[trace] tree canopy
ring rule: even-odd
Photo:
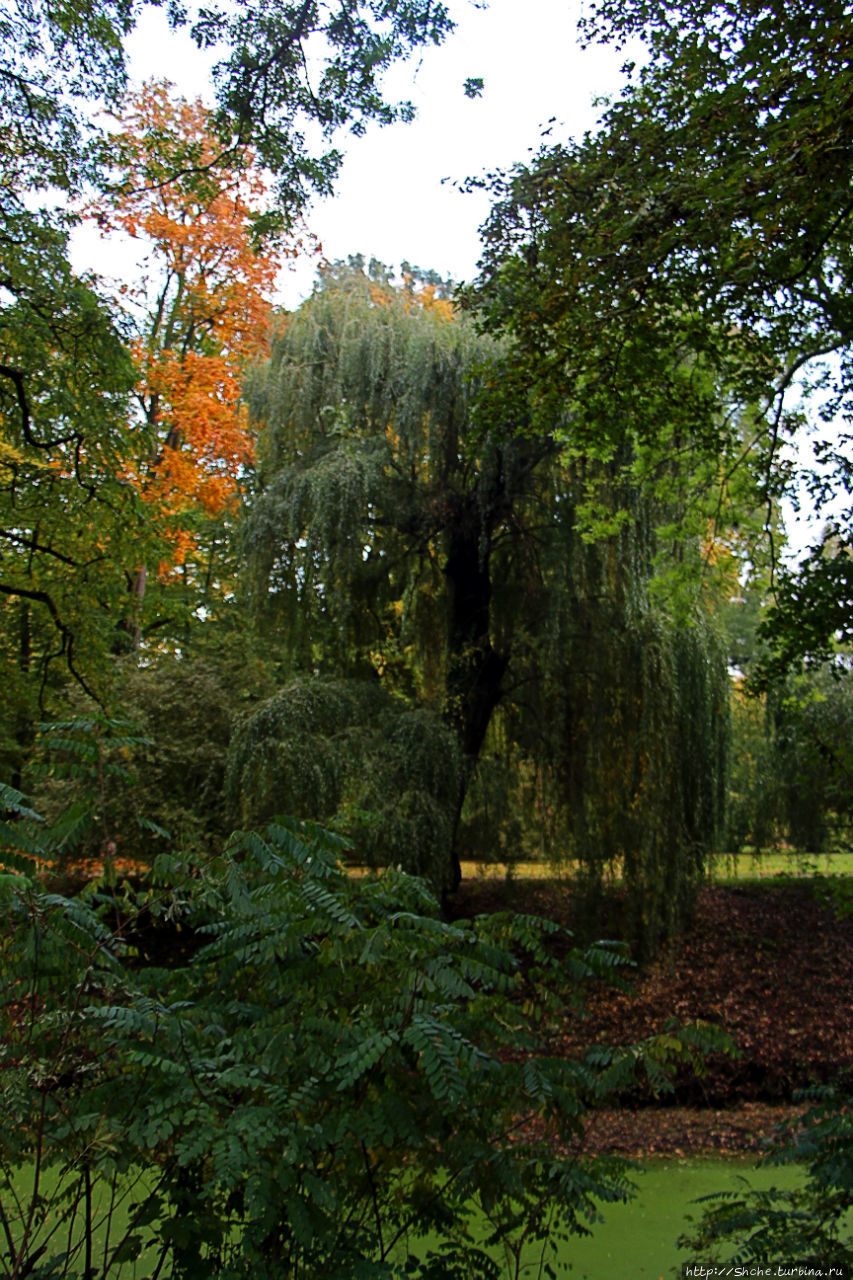
[[[92,691],[102,655],[108,651],[123,591],[122,569],[151,539],[132,490],[121,476],[130,445],[129,402],[133,379],[132,364],[109,307],[90,282],[76,277],[67,263],[65,233],[23,213],[4,224],[0,316],[0,589],[4,604],[1,646],[9,675],[3,751],[14,767],[26,742],[35,703],[43,705],[55,677],[66,670]]]
[[[610,460],[655,485],[667,458],[689,452],[694,480],[684,512],[706,526],[731,504],[733,479],[745,461],[757,477],[769,517],[778,495],[792,489],[792,458],[784,443],[800,433],[806,416],[829,429],[814,451],[829,470],[809,466],[807,479],[818,498],[849,491],[848,423],[853,402],[850,294],[851,249],[851,69],[845,51],[853,17],[847,4],[657,4],[595,4],[583,23],[587,39],[621,42],[637,34],[647,42],[650,58],[607,110],[598,129],[579,141],[546,148],[500,183],[497,203],[486,226],[483,271],[471,297],[484,310],[489,328],[513,337],[515,374],[536,412],[548,416],[561,407],[569,446]],[[841,519],[847,540],[850,510]]]
[[[411,104],[386,101],[381,78],[390,65],[424,45],[441,43],[454,26],[447,7],[426,0],[358,0],[356,4],[277,0],[273,3],[169,5],[166,14],[173,29],[186,29],[197,46],[221,55],[212,72],[217,101],[216,128],[224,156],[232,147],[255,146],[261,164],[278,177],[280,211],[288,219],[298,212],[313,189],[328,190],[343,156],[334,146],[317,155],[305,126],[312,121],[328,143],[343,128],[362,133],[368,119],[384,123],[412,116]],[[85,6],[41,0],[14,0],[0,20],[0,126],[11,161],[6,198],[26,188],[74,190],[101,170],[103,137],[94,107],[119,105],[128,83],[124,44],[144,6],[129,0],[93,0]]]
[[[319,731],[308,685],[319,676],[368,685],[360,701],[380,705],[376,685],[443,718],[461,752],[462,770],[449,822],[432,820],[434,853],[416,860],[442,890],[452,886],[445,853],[507,849],[524,841],[581,859],[592,885],[622,860],[636,910],[629,928],[650,948],[683,919],[721,817],[727,681],[720,650],[700,610],[679,630],[648,592],[655,554],[653,503],[625,480],[607,490],[615,524],[598,545],[587,545],[576,528],[585,475],[598,463],[562,456],[556,431],[533,430],[525,401],[502,395],[505,347],[478,333],[471,317],[457,311],[436,280],[408,273],[397,286],[378,263],[328,269],[314,294],[287,322],[249,393],[260,422],[256,487],[249,494],[241,533],[255,617],[287,672],[304,677],[250,716],[235,736],[235,765],[243,823],[269,816],[268,795],[293,796],[296,812],[328,821],[346,803],[383,810],[382,786],[399,787],[387,760],[376,777],[371,735],[381,712],[350,714],[348,686],[320,682],[315,695],[327,709],[326,747],[299,751]],[[400,760],[411,759],[411,780],[446,776],[447,740],[425,731],[418,761],[400,738]],[[418,842],[390,839],[383,858],[409,865]],[[348,761],[354,726],[360,735],[364,776],[357,783]],[[356,839],[357,855],[382,856],[382,840]]]
[[[137,447],[125,457],[124,475],[143,500],[149,522],[161,535],[160,563],[136,562],[127,566],[130,599],[124,627],[137,645],[146,624],[185,634],[188,621],[199,608],[214,612],[233,586],[233,571],[226,548],[242,484],[254,461],[254,440],[242,394],[242,380],[250,363],[266,354],[274,320],[272,301],[277,275],[285,260],[298,251],[299,241],[269,234],[259,246],[254,229],[267,204],[266,184],[247,147],[222,158],[211,115],[201,102],[179,101],[165,84],[151,82],[127,103],[119,127],[111,137],[111,187],[88,205],[87,214],[107,236],[116,229],[140,243],[145,252],[144,266],[134,284],[121,287],[136,370],[135,409],[142,419]],[[152,605],[149,576],[159,587]]]
[[[251,402],[265,424],[259,444],[258,492],[251,505],[244,541],[259,611],[276,619],[299,666],[355,674],[388,668],[408,692],[417,692],[458,719],[468,754],[476,755],[507,660],[493,631],[491,555],[511,521],[515,503],[532,489],[535,467],[554,447],[546,440],[526,441],[515,432],[515,419],[475,448],[469,434],[474,392],[498,354],[493,343],[480,339],[435,283],[411,279],[400,290],[377,265],[372,278],[358,267],[330,269],[314,296],[288,321],[263,385],[258,385]]]
[[[377,680],[434,708],[454,728],[469,777],[498,701],[509,656],[509,623],[493,593],[512,591],[506,574],[495,574],[493,561],[508,540],[515,544],[515,522],[536,485],[536,467],[554,448],[548,440],[527,441],[512,429],[497,430],[475,450],[469,435],[473,394],[497,356],[493,342],[479,339],[436,281],[410,277],[397,289],[377,263],[369,276],[358,264],[329,270],[312,298],[289,320],[252,395],[252,406],[264,423],[259,442],[257,494],[251,499],[243,537],[257,617],[284,647],[293,670]],[[464,783],[451,826],[455,829]]]
[[[124,576],[141,566],[175,561],[177,532],[140,505],[138,490],[151,491],[154,458],[157,488],[185,494],[194,487],[201,505],[220,506],[252,454],[246,436],[198,411],[203,402],[240,418],[234,364],[212,373],[209,319],[188,318],[188,298],[201,299],[198,276],[178,304],[168,289],[145,337],[145,420],[140,424],[133,408],[132,324],[93,277],[78,275],[69,262],[68,235],[78,218],[80,195],[99,201],[104,221],[137,222],[164,247],[165,225],[150,222],[158,195],[166,205],[181,190],[212,201],[247,164],[248,148],[276,185],[275,193],[252,209],[241,232],[256,275],[268,278],[273,266],[253,252],[295,221],[312,191],[328,191],[341,159],[339,132],[410,115],[410,106],[386,101],[380,84],[387,66],[425,44],[439,43],[453,26],[446,8],[426,0],[333,4],[315,2],[167,7],[171,27],[187,29],[197,45],[220,54],[213,75],[217,104],[200,133],[197,117],[180,143],[162,121],[145,120],[158,157],[138,139],[135,153],[127,125],[122,142],[105,127],[105,112],[122,115],[127,84],[125,43],[143,7],[127,0],[95,0],[85,5],[15,0],[0,13],[0,414],[2,425],[0,452],[0,592],[7,603],[1,641],[15,685],[1,748],[11,762],[21,759],[38,702],[43,705],[59,660],[95,696],[102,697],[117,621],[136,631]],[[240,311],[241,342],[263,340],[232,291],[220,317]],[[162,407],[168,399],[182,447],[164,435]],[[209,577],[223,538],[211,537],[199,578]],[[238,362],[234,332],[221,339]],[[181,360],[168,359],[182,344]]]

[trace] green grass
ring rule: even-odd
[[[719,854],[711,866],[710,879],[712,883],[725,883],[762,880],[781,876],[804,877],[819,875],[834,875],[853,876],[853,852],[835,852],[815,854],[784,850],[770,850],[758,853],[747,850],[739,853]],[[547,861],[521,861],[512,863],[463,861],[461,865],[463,880],[490,879],[549,879],[555,877],[570,878],[576,867],[571,862],[558,867]],[[618,883],[618,878],[614,876],[614,883]]]
[[[31,1249],[45,1245],[45,1257],[63,1260],[69,1265],[71,1275],[82,1274],[84,1258],[83,1205],[77,1198],[82,1192],[82,1183],[56,1163],[42,1168],[39,1184],[37,1227],[30,1241]],[[110,1182],[95,1178],[92,1183],[92,1261],[96,1274],[100,1275],[127,1232],[131,1204],[144,1198],[156,1183],[156,1177],[141,1169],[136,1169]],[[26,1218],[33,1201],[33,1166],[25,1166],[0,1176],[0,1205],[9,1222],[13,1237],[20,1242],[22,1218]],[[158,1252],[152,1245],[135,1263],[111,1267],[108,1272],[129,1280],[149,1275]],[[62,1193],[72,1187],[71,1200],[77,1200],[78,1212],[68,1221],[68,1203]],[[0,1259],[0,1276],[9,1275]]]
[[[818,854],[795,851],[770,850],[759,853],[747,851],[736,854],[718,855],[712,870],[712,881],[724,883],[739,880],[758,880],[781,876],[806,877],[818,875],[853,875],[853,852],[834,852]]]
[[[711,1157],[683,1158],[656,1157],[645,1162],[636,1169],[637,1195],[627,1203],[602,1206],[600,1220],[590,1224],[591,1234],[585,1237],[572,1237],[561,1244],[557,1254],[558,1265],[570,1266],[570,1280],[670,1280],[686,1262],[701,1260],[677,1248],[677,1239],[690,1228],[689,1215],[697,1218],[702,1214],[696,1198],[722,1191],[771,1188],[792,1189],[803,1183],[803,1172],[793,1167],[757,1168],[753,1157],[723,1159]],[[527,1280],[536,1280],[543,1275],[542,1265],[554,1256],[540,1245],[532,1245],[522,1253],[520,1276]],[[417,1242],[413,1247],[418,1254],[438,1244],[432,1237]],[[515,1275],[513,1260],[504,1274]],[[495,1261],[501,1261],[500,1252],[494,1252]],[[472,1233],[478,1237],[476,1223]]]

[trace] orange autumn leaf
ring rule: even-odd
[[[435,313],[439,318],[450,321],[455,318],[457,311],[455,303],[443,294],[436,284],[419,282],[412,273],[403,270],[404,291],[402,297],[405,310],[410,311],[422,310]],[[386,285],[371,281],[368,287],[371,300],[376,307],[390,305],[399,295],[396,291]]]
[[[301,242],[269,242],[261,252],[253,240],[253,223],[265,206],[267,191],[247,149],[223,150],[204,104],[173,99],[164,83],[148,83],[132,101],[111,141],[116,180],[110,193],[88,211],[105,233],[116,229],[148,245],[145,279],[126,293],[141,318],[133,351],[139,374],[137,396],[148,429],[144,452],[127,462],[126,475],[161,513],[172,549],[172,568],[190,557],[193,543],[180,518],[193,513],[217,517],[236,503],[242,478],[254,461],[254,441],[240,389],[245,369],[267,352],[272,322],[271,300],[277,275],[286,259],[300,251]]]

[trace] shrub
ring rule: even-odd
[[[95,886],[74,900],[45,894],[15,874],[4,878],[7,927],[0,958],[4,1052],[0,1081],[6,1136],[0,1184],[0,1220],[10,1259],[3,1274],[112,1280],[138,1257],[152,1276],[334,1280],[499,1276],[493,1249],[506,1243],[509,1274],[517,1274],[521,1246],[537,1240],[546,1259],[566,1233],[588,1231],[599,1202],[625,1198],[631,1190],[623,1163],[580,1158],[576,1146],[585,1111],[644,1072],[661,1086],[667,1063],[698,1051],[699,1033],[670,1034],[627,1050],[594,1049],[583,1062],[549,1057],[543,1046],[557,1019],[590,978],[615,975],[621,954],[606,944],[555,959],[549,949],[559,927],[535,919],[502,915],[449,925],[422,883],[396,871],[374,878],[350,878],[337,862],[341,843],[318,828],[280,823],[231,838],[225,856],[201,865],[161,855],[144,898]],[[180,963],[159,970],[141,965],[130,944],[135,909],[193,935]],[[11,866],[17,837],[12,823],[3,836]]]

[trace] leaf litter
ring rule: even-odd
[[[660,1032],[671,1022],[710,1021],[726,1029],[736,1042],[738,1056],[709,1055],[704,1075],[677,1074],[672,1093],[657,1099],[641,1091],[620,1098],[620,1106],[594,1112],[588,1124],[583,1149],[636,1155],[734,1153],[760,1150],[772,1137],[775,1127],[804,1110],[796,1095],[808,1086],[829,1081],[853,1065],[853,919],[838,918],[830,907],[818,901],[810,881],[786,879],[771,883],[705,887],[699,894],[693,927],[644,971],[634,974],[635,995],[600,987],[588,993],[588,1016],[582,1021],[568,1013],[550,1051],[576,1058],[591,1044],[628,1044]],[[572,929],[576,909],[567,880],[519,879],[509,881],[469,880],[459,887],[452,914],[459,917],[506,909],[542,915]],[[619,893],[612,894],[600,923],[611,932],[619,910]]]

